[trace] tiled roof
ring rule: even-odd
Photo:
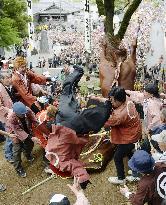
[[[42,14],[47,13],[53,13],[51,12],[58,13],[59,11],[61,6],[61,13],[70,13],[74,12],[79,11],[82,9],[83,9],[84,5],[83,3],[79,3],[75,2],[60,0],[40,0],[39,2],[35,3],[33,3],[33,6],[32,11],[33,9],[33,14],[42,13]],[[52,8],[53,6],[54,4],[54,8]]]

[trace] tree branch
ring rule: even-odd
[[[110,35],[114,35],[113,21],[114,13],[114,6],[115,8],[114,4],[115,0],[104,0],[104,4],[106,19],[105,25],[106,29],[106,32],[110,34]]]
[[[143,0],[133,0],[132,4],[131,4],[125,14],[119,30],[117,35],[116,36],[121,40],[122,40],[124,36],[128,26],[131,18],[133,14],[139,6],[142,1]]]

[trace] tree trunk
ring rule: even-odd
[[[119,30],[117,35],[117,39],[118,37],[121,41],[122,40],[128,27],[130,20],[133,14],[139,6],[142,1],[143,0],[134,0],[130,6],[129,7],[125,14]]]
[[[111,36],[114,35],[113,21],[114,13],[114,1],[116,0],[104,0],[104,5],[106,18],[105,25],[106,33],[109,33]]]
[[[103,0],[96,0],[96,2],[98,10],[99,16],[104,15],[105,17],[105,10]]]

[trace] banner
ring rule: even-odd
[[[27,6],[28,10],[27,8],[28,15],[31,19],[31,22],[28,23],[28,27],[29,41],[28,55],[30,55],[30,51],[32,51],[34,47],[33,39],[34,29],[33,19],[32,4],[32,0],[27,0]]]
[[[85,0],[85,11],[84,9],[85,15],[84,13],[85,19],[85,50],[89,53],[91,53],[91,20],[90,11],[90,7],[89,0]]]

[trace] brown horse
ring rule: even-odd
[[[111,46],[107,39],[103,41],[101,47],[102,47],[100,63],[99,70],[100,84],[103,97],[107,97],[110,90],[114,83],[117,85],[129,90],[133,90],[134,88],[134,82],[136,74],[135,64],[136,62],[136,52],[137,44],[136,40],[133,42],[131,50],[131,54],[127,59],[127,53],[126,49],[122,48],[115,48]]]

